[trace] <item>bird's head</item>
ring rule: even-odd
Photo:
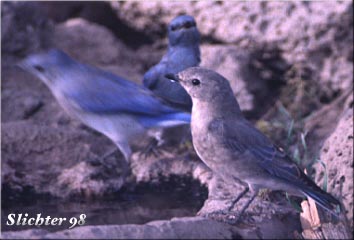
[[[198,101],[213,101],[217,99],[221,99],[224,97],[233,97],[233,93],[229,83],[224,77],[214,71],[205,68],[199,67],[192,67],[176,74],[166,74],[165,77],[173,81],[180,83],[192,98],[193,102]]]
[[[21,68],[26,71],[32,74],[42,80],[46,85],[50,86],[61,79],[59,75],[64,73],[66,67],[73,63],[73,60],[66,54],[62,51],[57,49],[51,49],[51,50],[35,54],[31,54],[17,64]]]
[[[168,27],[168,33],[169,43],[171,46],[182,45],[199,45],[200,37],[195,20],[192,16],[186,15],[182,15],[173,19],[170,23]]]

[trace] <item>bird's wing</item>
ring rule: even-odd
[[[176,110],[164,105],[158,98],[154,97],[152,93],[136,84],[104,71],[97,72],[90,74],[88,73],[85,80],[78,83],[74,89],[70,89],[64,93],[65,97],[74,102],[74,104],[85,111],[95,113],[114,114],[120,112],[134,114],[140,114],[152,116],[168,113],[176,112]]]
[[[165,74],[170,73],[176,73],[176,70],[169,71],[168,69],[179,69],[172,65],[174,62],[169,62],[164,58],[159,64],[152,67],[149,71],[145,73],[143,80],[143,85],[147,88],[152,91],[161,98],[167,103],[176,108],[183,109],[183,111],[191,111],[192,102],[189,96],[185,91],[181,85],[175,83],[171,83],[169,79],[165,78]]]
[[[254,159],[260,167],[267,171],[271,175],[290,184],[299,188],[299,191],[312,198],[319,204],[332,212],[340,204],[338,200],[324,191],[313,182],[283,151],[273,145],[268,138],[246,121],[239,122],[237,127],[230,126],[228,129],[225,125],[225,143],[230,147],[234,146],[234,151],[248,151],[255,156]]]
[[[249,122],[242,120],[232,124],[224,124],[223,128],[223,143],[229,148],[235,151],[240,152],[249,151],[255,158],[257,164],[269,173],[274,176],[297,185],[300,183],[303,176],[304,175],[301,170],[284,152],[274,145],[273,145],[269,139],[258,130],[252,126]]]
[[[151,90],[154,90],[156,87],[158,83],[160,76],[165,74],[166,64],[166,62],[165,61],[161,61],[160,63],[156,65],[151,68],[144,74],[143,81],[143,85],[147,88]]]

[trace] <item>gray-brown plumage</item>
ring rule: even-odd
[[[167,77],[178,82],[184,87],[191,97],[193,102],[191,127],[194,147],[202,161],[216,174],[228,181],[240,180],[246,184],[246,190],[232,203],[234,204],[250,189],[254,192],[250,200],[241,211],[240,216],[255,197],[261,187],[277,190],[283,190],[294,195],[305,195],[311,197],[320,205],[332,212],[339,203],[335,198],[321,189],[303,173],[301,169],[281,150],[274,145],[267,137],[254,127],[243,117],[238,103],[234,96],[229,83],[224,77],[213,71],[198,67],[193,67],[185,70],[176,75],[169,74]]]

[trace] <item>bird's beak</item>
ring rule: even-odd
[[[164,76],[168,79],[169,79],[174,82],[180,82],[180,79],[177,74],[175,74],[169,73]]]

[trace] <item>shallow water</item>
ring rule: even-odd
[[[52,231],[56,231],[66,229],[70,227],[69,218],[74,217],[79,218],[80,214],[86,214],[85,225],[137,224],[143,224],[150,221],[157,220],[165,220],[175,217],[194,216],[202,206],[207,196],[207,189],[199,184],[197,181],[190,180],[186,181],[174,180],[157,185],[149,184],[140,185],[133,190],[123,190],[117,193],[97,199],[86,200],[84,199],[75,199],[68,201],[59,200],[48,197],[28,196],[17,197],[15,201],[8,198],[3,198],[1,215],[2,231],[15,231],[33,228],[33,226],[7,226],[6,222],[10,213],[21,214],[28,213],[28,217],[36,217],[40,212],[42,217],[50,216],[53,217],[64,217],[68,219],[62,226],[45,226],[37,227]]]

